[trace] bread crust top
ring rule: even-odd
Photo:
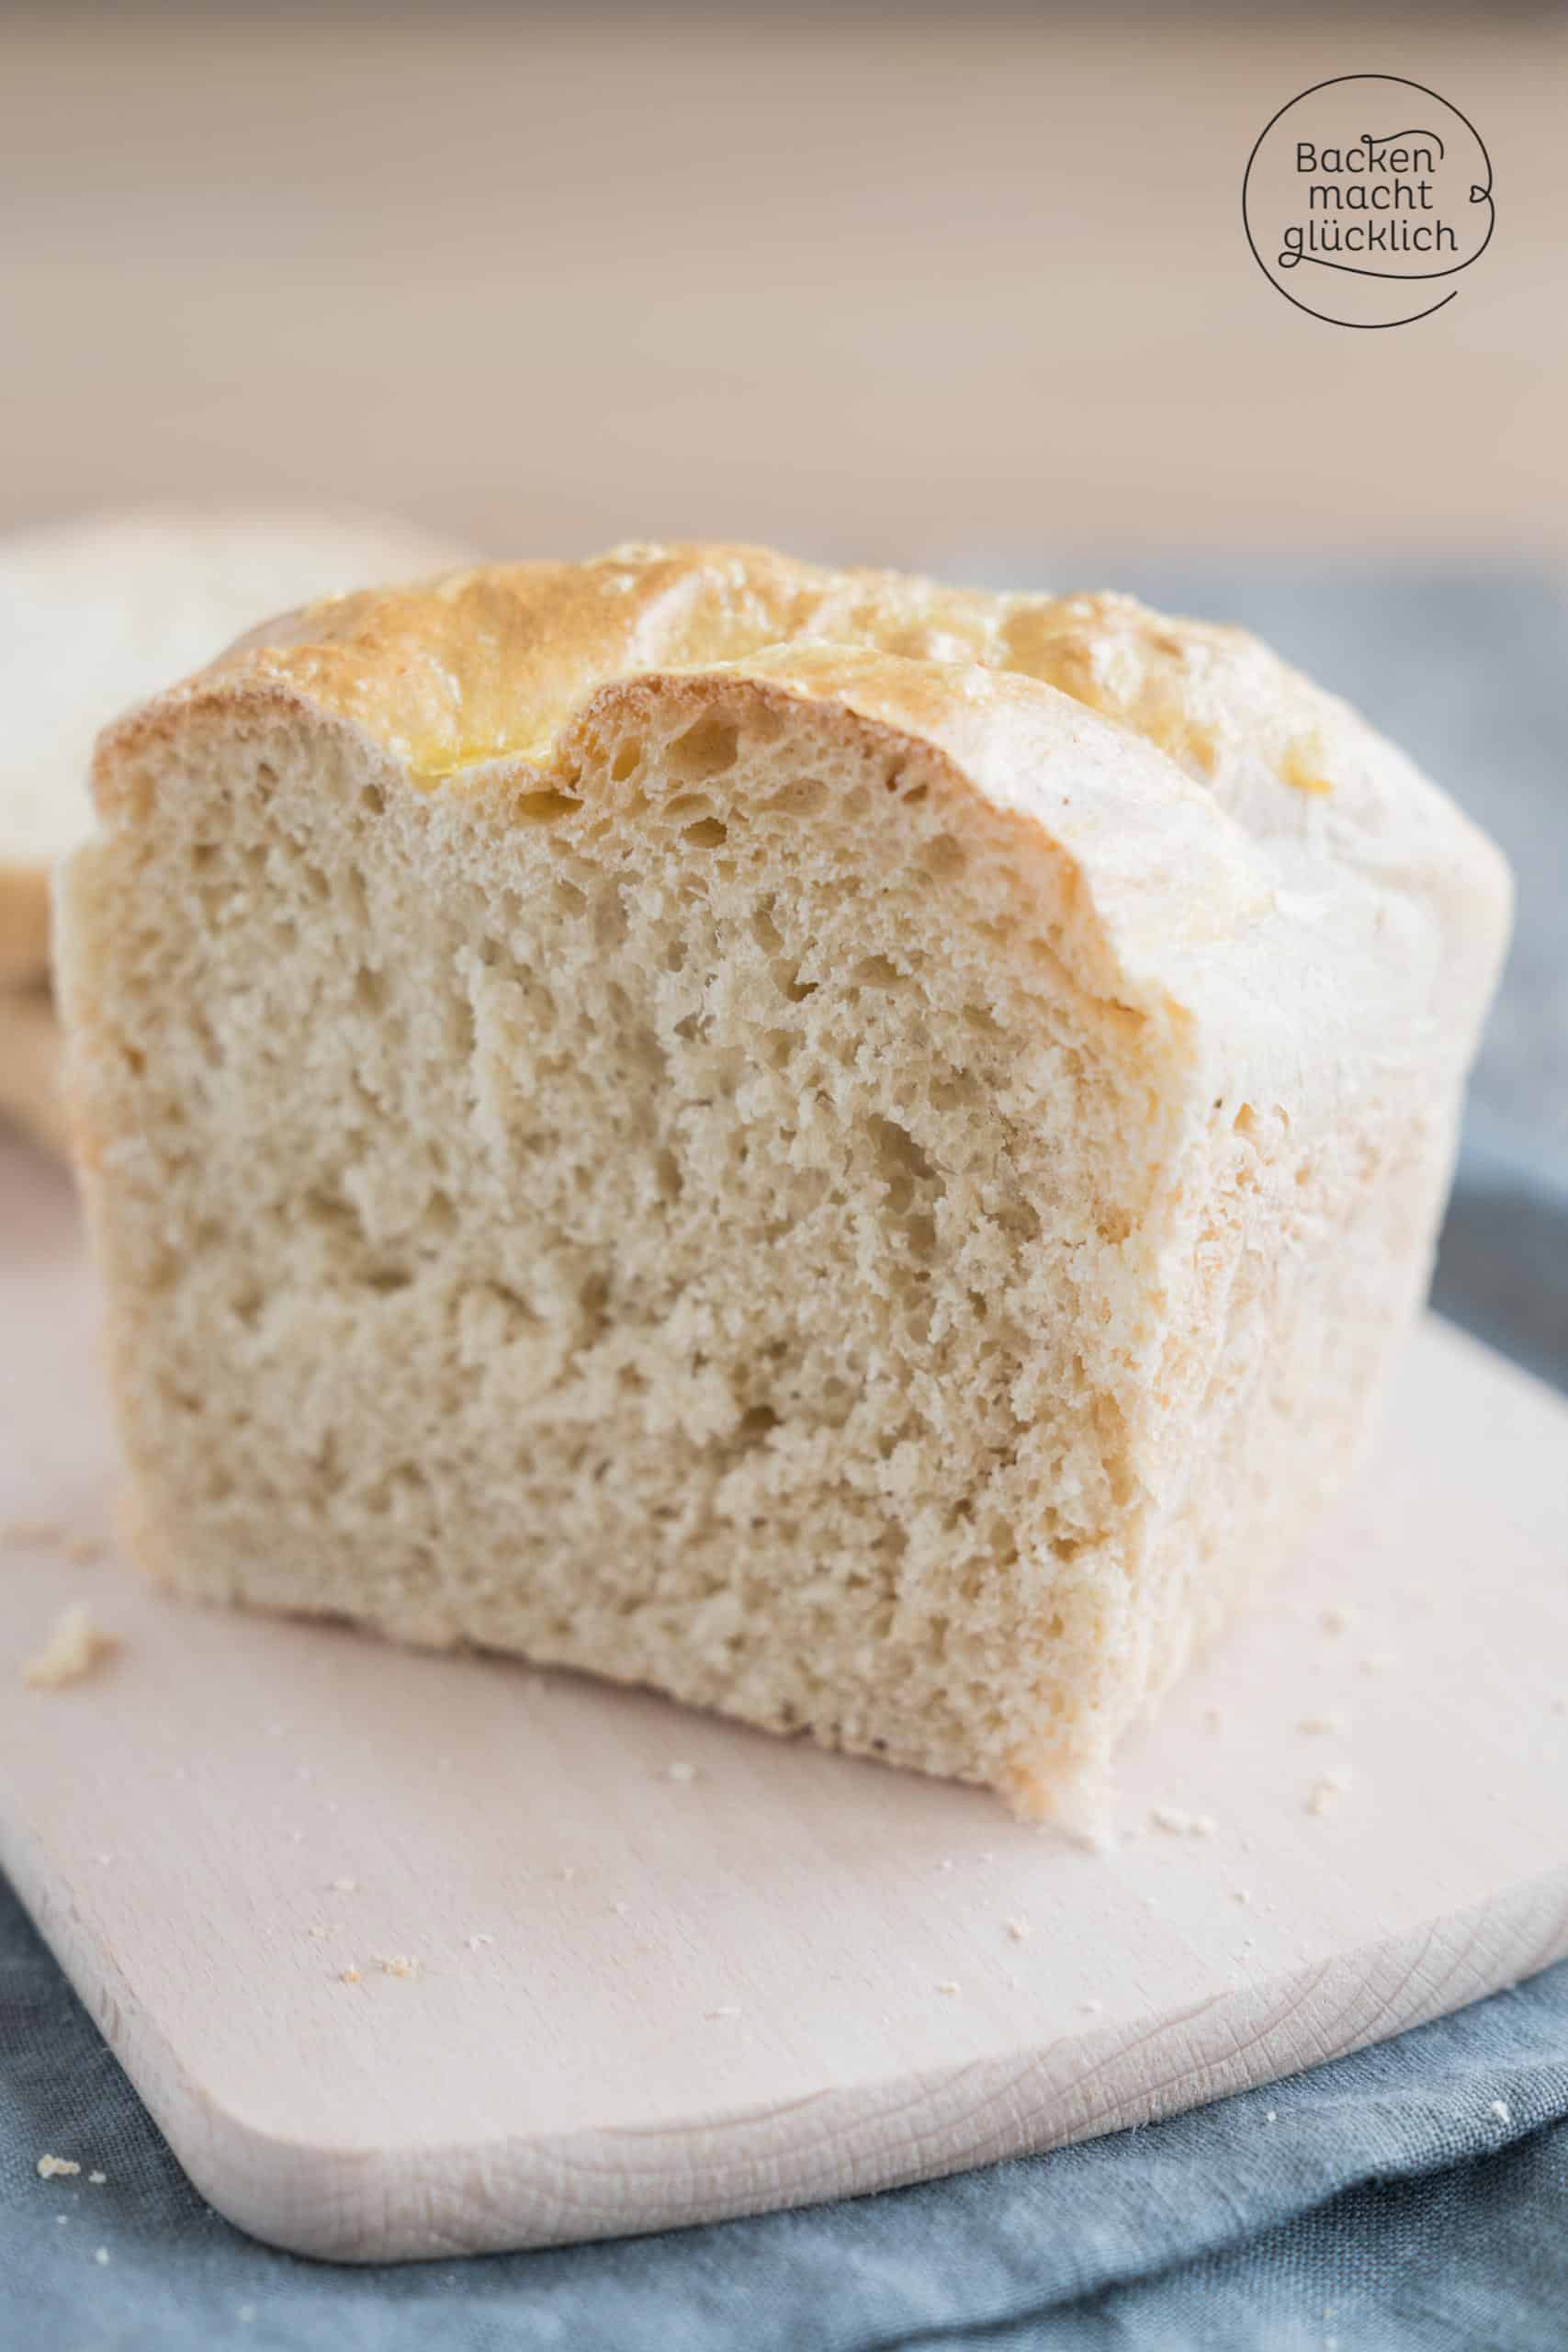
[[[743,681],[773,699],[804,700],[931,748],[991,808],[1022,819],[1075,863],[1115,952],[1150,978],[1218,938],[1254,933],[1250,984],[1269,986],[1270,946],[1293,937],[1298,978],[1319,951],[1331,951],[1336,1021],[1379,1016],[1400,984],[1376,938],[1393,899],[1418,911],[1424,942],[1406,981],[1465,1057],[1506,937],[1510,891],[1506,865],[1493,846],[1393,745],[1241,629],[1164,616],[1122,594],[988,594],[883,571],[825,569],[749,546],[630,544],[586,561],[487,564],[403,587],[325,599],[251,633],[212,665],[105,730],[95,764],[95,792],[106,818],[124,809],[123,781],[137,754],[197,710],[288,705],[315,710],[369,737],[421,791],[465,790],[500,762],[537,775],[559,769],[596,698],[637,681],[690,692],[701,679]]]
[[[276,683],[365,729],[427,785],[495,758],[543,759],[572,713],[604,683],[633,673],[740,663],[768,649],[822,644],[930,666],[935,694],[962,699],[970,671],[1003,671],[1065,695],[1152,745],[1226,802],[1237,789],[1239,766],[1265,766],[1280,790],[1280,810],[1362,786],[1367,766],[1399,758],[1344,706],[1314,687],[1242,629],[1166,617],[1122,594],[993,594],[879,570],[829,570],[750,546],[628,544],[583,562],[524,561],[457,571],[409,586],[322,599],[251,632],[189,684],[194,687]]]

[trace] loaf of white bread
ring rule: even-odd
[[[125,707],[221,651],[239,630],[284,605],[380,575],[436,567],[460,559],[451,542],[392,518],[355,512],[229,502],[203,506],[114,510],[0,539],[0,695],[6,719],[0,743],[0,1112],[56,1148],[62,1130],[56,1080],[57,1037],[48,992],[50,877],[53,864],[91,829],[87,775],[96,732]]]
[[[99,836],[69,862],[58,905],[70,1099],[107,1303],[135,1546],[155,1577],[208,1599],[354,1618],[419,1644],[470,1643],[639,1682],[767,1727],[995,1787],[1030,1815],[1085,1803],[1122,1732],[1294,1547],[1356,1458],[1388,1358],[1423,1296],[1465,1076],[1506,940],[1510,885],[1497,852],[1399,752],[1241,632],[1165,618],[1120,595],[998,596],[721,547],[627,547],[587,564],[521,563],[314,605],[109,728],[96,755]]]

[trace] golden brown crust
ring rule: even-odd
[[[974,671],[1004,671],[1061,693],[1139,736],[1215,789],[1243,756],[1265,763],[1286,807],[1354,779],[1371,738],[1351,714],[1287,668],[1243,631],[1167,618],[1118,594],[1051,597],[988,594],[880,571],[827,571],[755,547],[627,547],[580,564],[536,561],[479,567],[409,587],[324,600],[251,634],[180,694],[275,687],[361,726],[428,786],[496,757],[545,760],[569,718],[600,684],[631,673],[736,663],[773,647],[819,645],[930,665],[933,697],[961,705]]]

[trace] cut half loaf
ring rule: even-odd
[[[1359,1449],[1382,1368],[1423,1293],[1461,1088],[1507,927],[1506,870],[1492,847],[1393,750],[1242,634],[1164,619],[1119,596],[997,597],[704,548],[625,549],[584,566],[520,565],[316,606],[109,729],[95,769],[103,836],[72,860],[60,899],[70,1089],[107,1307],[137,1544],[153,1574],[194,1595],[356,1618],[418,1643],[467,1641],[637,1681],[767,1726],[997,1787],[1031,1814],[1083,1799],[1124,1727],[1292,1547]]]

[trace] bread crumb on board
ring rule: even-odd
[[[1298,1728],[1304,1735],[1314,1736],[1342,1736],[1348,1735],[1349,1728],[1348,1719],[1342,1712],[1331,1711],[1326,1713],[1304,1716],[1299,1720]]]
[[[90,2185],[98,2186],[107,2184],[107,2177],[106,2172],[100,2169],[95,2169],[88,2174],[87,2178]]]
[[[38,2158],[36,2167],[37,2175],[43,2179],[78,2176],[82,2170],[79,2162],[47,2153]]]
[[[100,2265],[107,2265],[110,2260],[110,2253],[107,2246],[100,2245],[95,2251],[95,2262]]]
[[[1332,1634],[1337,1635],[1348,1632],[1354,1621],[1354,1612],[1342,1605],[1331,1605],[1321,1611],[1319,1623],[1323,1630]]]
[[[378,1964],[383,1973],[399,1978],[410,1978],[419,1973],[420,1962],[409,1955],[396,1954],[380,1958]]]
[[[74,1602],[61,1612],[52,1623],[43,1646],[24,1665],[23,1679],[28,1687],[39,1690],[54,1690],[82,1679],[117,1646],[115,1639],[97,1625],[85,1603]]]
[[[1215,1835],[1217,1824],[1213,1816],[1204,1814],[1190,1812],[1179,1807],[1162,1804],[1151,1807],[1150,1819],[1154,1826],[1169,1835],[1205,1838]]]
[[[1006,1923],[1006,1929],[1009,1936],[1014,1942],[1021,1942],[1027,1939],[1031,1932],[1030,1923],[1021,1917],[1010,1917]]]
[[[358,1968],[351,1964],[340,1972],[340,1981],[346,1984],[357,1984],[363,1982],[362,1973]]]
[[[940,1995],[951,1997],[959,1996],[962,1988],[956,1980],[940,1980],[935,1986]]]
[[[1312,1815],[1321,1815],[1328,1812],[1349,1790],[1350,1777],[1347,1770],[1325,1774],[1314,1784],[1306,1800],[1305,1808]]]
[[[662,1776],[671,1782],[685,1784],[694,1782],[698,1776],[697,1767],[692,1762],[682,1759],[669,1762]]]
[[[1512,2112],[1508,2104],[1500,2098],[1489,2102],[1489,2113],[1503,2124],[1509,2124],[1512,2120]]]

